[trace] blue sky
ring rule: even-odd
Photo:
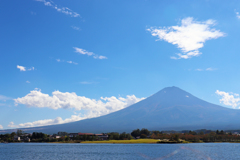
[[[126,107],[143,99],[166,87],[176,86],[204,100],[230,108],[239,109],[240,98],[239,73],[239,53],[240,1],[206,0],[199,1],[175,0],[170,1],[148,0],[116,1],[73,0],[69,1],[59,0],[28,0],[24,1],[14,0],[0,1],[0,18],[1,22],[0,29],[0,51],[1,55],[0,62],[0,129],[6,129],[20,127],[28,127],[64,123],[104,115]]]

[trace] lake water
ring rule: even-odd
[[[184,144],[79,144],[75,143],[71,144],[63,144],[41,143],[14,143],[4,144],[0,143],[0,159],[7,160],[12,160],[33,159],[35,160],[40,159],[44,160],[51,159],[71,159],[75,160],[82,159],[90,160],[107,159],[111,160],[126,159],[132,159],[130,160],[138,159],[142,160],[146,159],[171,160],[194,160],[198,159],[219,160],[219,159],[224,160],[235,160],[233,159],[240,160],[240,144],[236,143],[206,143]]]

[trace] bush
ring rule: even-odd
[[[141,133],[140,138],[147,138],[147,135],[143,134],[142,135]]]

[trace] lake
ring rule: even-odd
[[[200,159],[215,160],[219,159],[224,160],[224,159],[229,160],[240,159],[240,144],[236,143],[204,143],[182,144],[91,144],[71,143],[67,144],[41,143],[12,143],[6,144],[0,143],[0,159],[7,160],[11,160],[15,159],[19,160],[26,159],[44,159],[42,160],[51,159],[70,159],[74,160],[83,159],[90,160],[107,159],[111,160],[126,159],[132,159],[130,160],[138,159],[142,160],[146,159],[171,160],[181,159],[186,160],[193,160]]]

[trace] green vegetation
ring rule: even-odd
[[[131,135],[124,132],[120,134],[116,132],[112,132],[107,134],[108,135],[108,139],[111,140],[128,140],[132,139],[132,136]]]
[[[144,128],[140,130],[139,129],[133,130],[131,133],[132,136],[136,138],[138,137],[143,138],[147,138],[151,133],[151,132]]]
[[[84,141],[80,143],[110,143],[123,144],[127,144],[142,143],[155,143],[159,142],[159,140],[153,139],[133,139],[129,140],[114,140],[98,141]]]
[[[179,132],[173,131],[150,131],[144,128],[142,129],[137,129],[132,131],[131,134],[124,132],[120,134],[116,132],[107,133],[103,134],[93,134],[83,133],[79,134],[77,133],[69,134],[66,132],[58,132],[58,134],[49,135],[39,132],[34,132],[31,134],[25,133],[21,130],[17,130],[17,133],[13,132],[10,134],[0,134],[0,142],[41,142],[64,143],[191,143],[214,142],[240,142],[240,135],[238,132],[230,133],[232,132],[220,131],[201,130],[195,131],[183,131]]]

